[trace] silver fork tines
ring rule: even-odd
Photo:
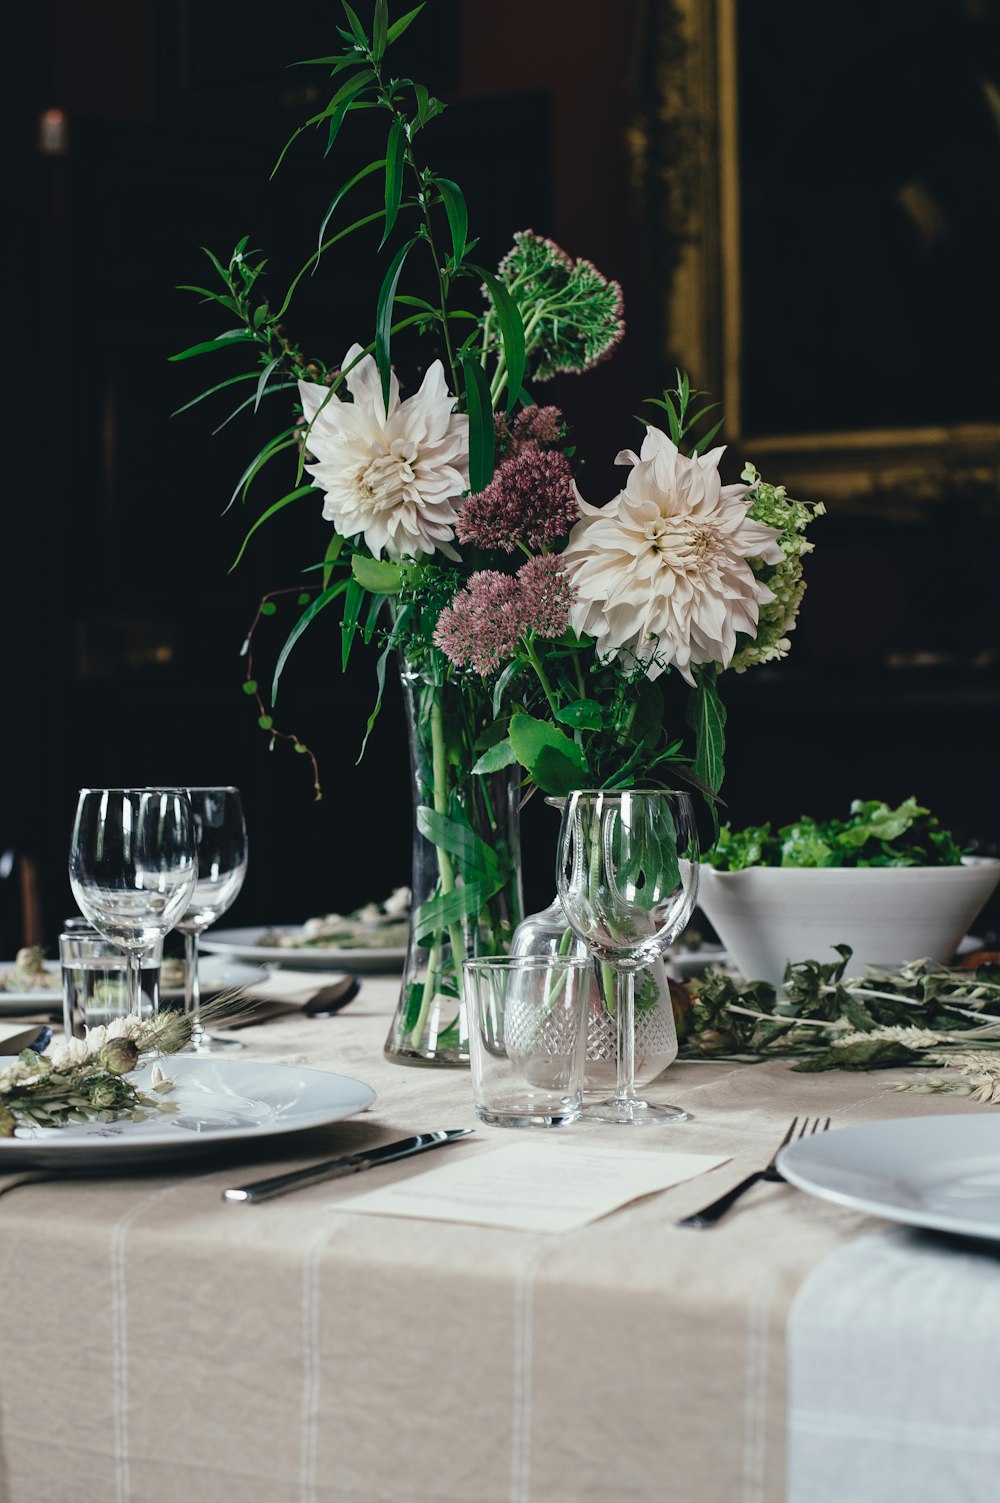
[[[746,1191],[761,1180],[772,1181],[784,1181],[776,1165],[778,1155],[790,1142],[830,1129],[831,1118],[794,1117],[766,1168],[751,1174],[723,1195],[699,1211],[676,1223],[680,1227],[701,1228],[714,1226]]]

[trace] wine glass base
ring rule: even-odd
[[[183,1054],[201,1057],[224,1054],[242,1049],[244,1045],[242,1041],[238,1039],[203,1033],[192,1039],[179,1052]]]
[[[583,1120],[632,1125],[677,1122],[687,1120],[689,1115],[684,1109],[669,1104],[653,1104],[640,1099],[630,1100],[611,1099],[584,1106],[581,1115]]]

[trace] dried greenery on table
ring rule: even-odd
[[[988,963],[971,970],[952,969],[924,959],[891,972],[869,967],[861,978],[846,974],[852,952],[847,945],[836,945],[839,960],[826,963],[810,960],[788,966],[782,988],[711,970],[673,991],[682,1058],[756,1062],[771,1058],[794,1060],[790,1068],[801,1072],[856,1071],[918,1065],[947,1071],[897,1083],[899,1089],[926,1092],[947,1091],[994,1104],[1000,1098],[1000,1017],[1000,966]]]
[[[0,1137],[13,1137],[17,1129],[58,1127],[73,1123],[142,1120],[155,1112],[172,1112],[176,1105],[165,1098],[174,1084],[154,1063],[148,1090],[141,1090],[130,1077],[132,1072],[156,1058],[176,1053],[191,1039],[192,1018],[180,1013],[165,1011],[151,1018],[127,1017],[87,1030],[84,1038],[70,1038],[42,1054],[26,1048],[9,1067],[0,1073]],[[239,988],[209,1000],[201,1007],[201,1022],[232,1016],[238,1011]]]

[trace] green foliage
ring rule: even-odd
[[[737,871],[760,865],[788,867],[878,867],[959,865],[963,850],[934,816],[911,796],[895,809],[880,801],[853,801],[848,818],[819,821],[807,816],[772,833],[770,823],[735,831],[726,826],[721,831],[715,849],[704,858],[720,870]]]

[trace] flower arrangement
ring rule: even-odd
[[[312,61],[334,77],[331,100],[303,126],[322,130],[335,157],[357,110],[380,110],[386,122],[385,155],[350,173],[332,196],[314,251],[277,305],[263,292],[264,257],[243,238],[225,261],[209,254],[217,283],[193,290],[227,316],[223,332],[174,356],[178,360],[242,347],[252,365],[202,395],[253,382],[238,411],[292,398],[283,426],[250,461],[235,492],[244,498],[282,456],[295,467],[291,485],[251,524],[240,557],[261,525],[293,503],[320,504],[332,530],[323,557],[306,560],[300,612],[278,656],[268,697],[254,675],[252,637],[261,616],[274,614],[281,591],[265,598],[248,638],[245,690],[255,700],[262,729],[312,755],[304,742],[275,726],[274,703],[287,658],[304,631],[335,601],[340,607],[343,663],[357,638],[378,645],[376,702],[364,740],[378,715],[389,654],[398,654],[413,700],[417,739],[418,825],[435,850],[438,870],[429,892],[414,894],[416,937],[430,949],[430,978],[413,986],[405,1034],[422,1034],[435,993],[457,994],[455,959],[471,924],[483,949],[505,950],[516,915],[516,857],[498,808],[497,776],[516,778],[522,799],[536,789],[558,796],[580,787],[669,786],[684,779],[714,804],[724,773],[724,718],[718,676],[784,656],[802,594],[806,527],[823,508],[792,500],[749,468],[738,483],[722,483],[713,408],[683,375],[655,403],[665,427],[648,424],[640,448],[617,455],[629,472],[619,494],[597,507],[577,490],[567,421],[533,392],[556,374],[583,373],[610,356],[624,333],[621,288],[585,259],[573,258],[544,236],[523,229],[494,271],[477,262],[462,189],[421,161],[422,136],[445,107],[420,84],[392,75],[390,49],[424,7],[391,22],[385,0],[375,0],[369,27],[344,0],[341,51]],[[368,231],[386,262],[368,343],[343,341],[339,364],[307,354],[286,330],[289,307],[302,276],[315,273],[339,240]],[[411,360],[421,380],[406,396],[400,373],[413,334],[426,352]],[[368,192],[373,202],[351,221],[345,205]]]

